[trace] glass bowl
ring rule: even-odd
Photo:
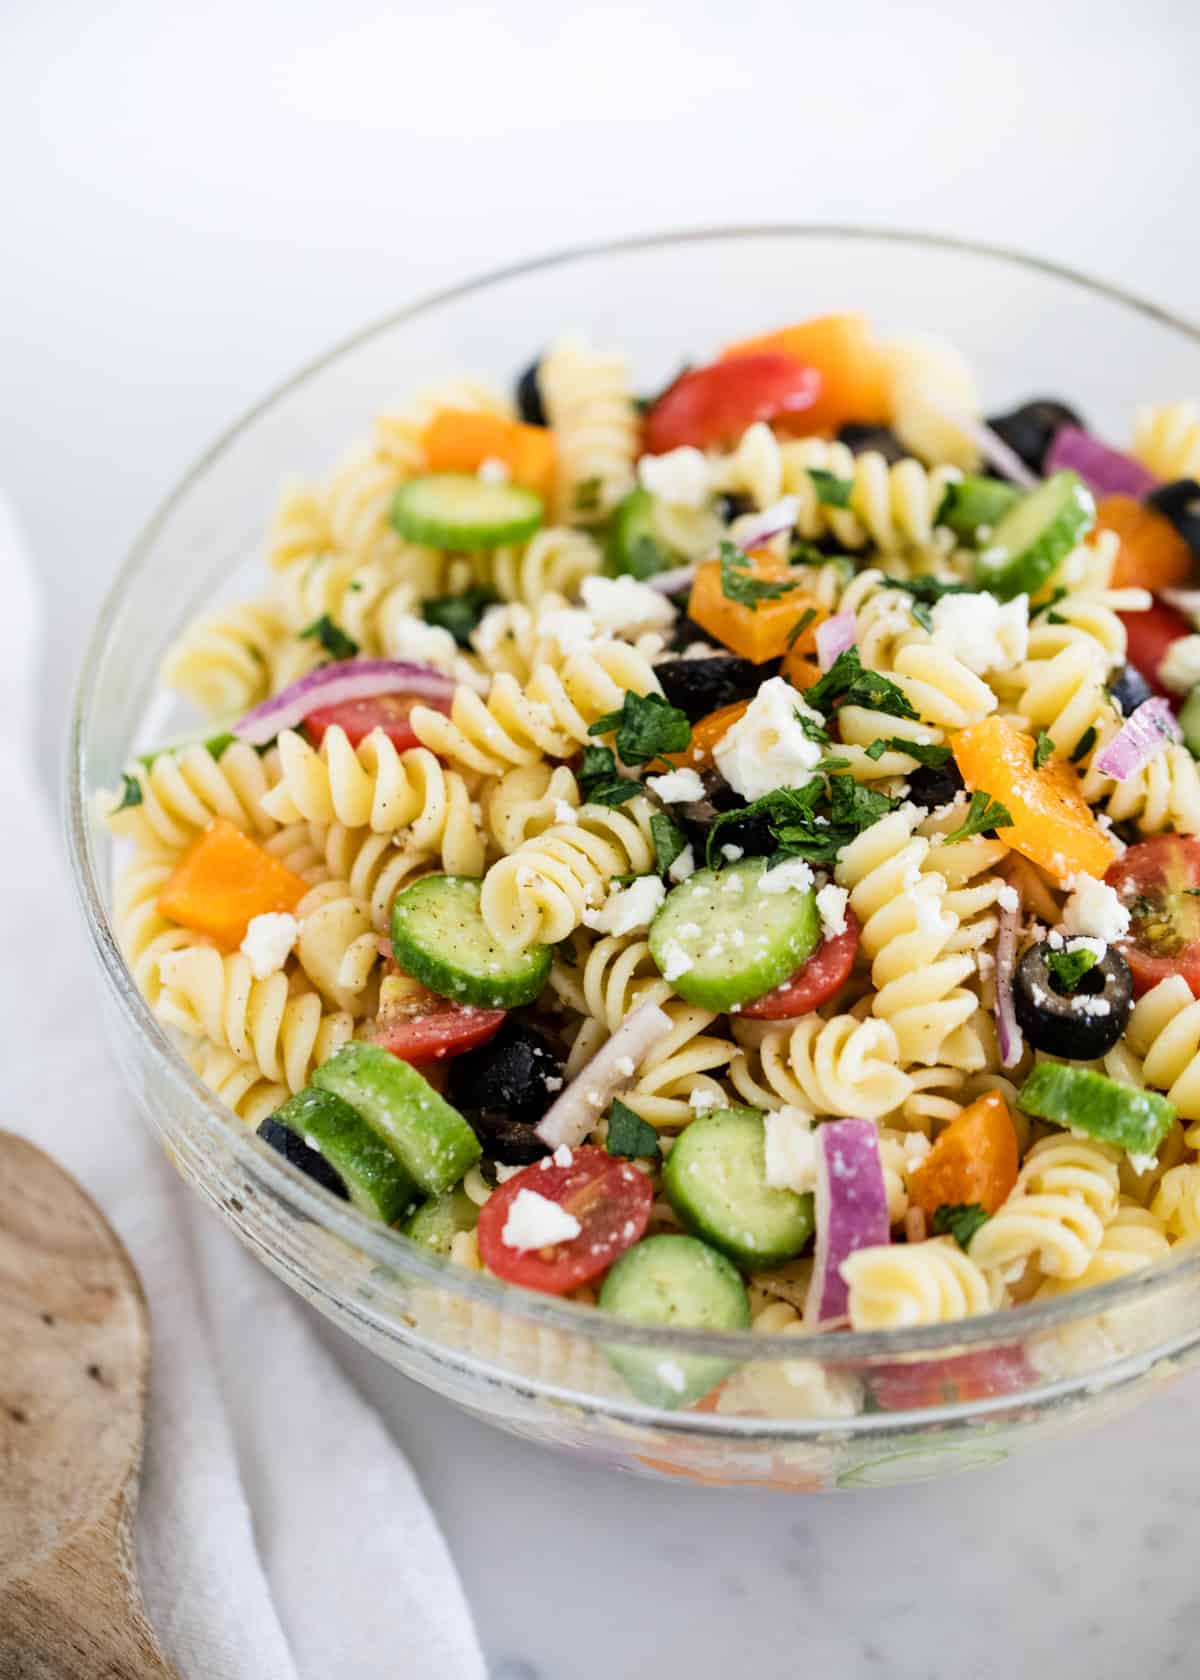
[[[684,360],[758,328],[834,309],[863,309],[885,334],[924,332],[947,338],[971,357],[990,411],[1042,393],[1067,399],[1112,439],[1127,437],[1134,405],[1200,389],[1200,337],[1159,309],[1046,263],[953,240],[841,228],[792,227],[679,234],[569,252],[464,284],[407,309],[353,337],[266,399],[214,444],[155,515],[117,579],[91,639],[75,702],[68,770],[68,835],[76,883],[102,975],[113,1044],[131,1086],[180,1172],[251,1249],[298,1293],[394,1368],[504,1429],[630,1470],[707,1482],[812,1490],[921,1479],[998,1461],[1030,1439],[1098,1420],[1130,1406],[1190,1363],[1200,1346],[1200,1255],[1186,1250],[1116,1283],[965,1323],[898,1333],[796,1335],[645,1330],[463,1270],[334,1201],[239,1126],[195,1077],[134,986],[115,944],[110,915],[111,839],[92,819],[96,790],[115,784],[133,746],[170,722],[155,687],[163,648],[197,610],[263,588],[254,557],[275,488],[286,472],[323,473],[378,410],[447,375],[465,372],[507,383],[553,335],[571,328],[632,355],[639,389],[661,386]],[[676,1410],[638,1400],[607,1355],[611,1349],[675,1378],[700,1368],[721,1386],[699,1405]]]

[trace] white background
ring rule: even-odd
[[[49,604],[40,743],[52,779],[71,676],[106,582],[148,512],[219,427],[328,342],[440,284],[550,248],[611,235],[739,221],[842,220],[951,232],[1028,248],[1151,296],[1185,315],[1200,314],[1197,134],[1200,10],[1193,0],[858,1],[854,4],[436,5],[209,0],[193,7],[138,0],[0,0],[0,476],[33,536]],[[801,1501],[631,1486],[503,1441],[366,1366],[449,1529],[499,1673],[585,1680],[604,1675],[776,1675],[819,1662],[828,1675],[987,1676],[1052,1661],[1062,1677],[1166,1671],[1200,1630],[1184,1518],[1195,1535],[1196,1497],[1175,1467],[1195,1459],[1180,1391],[1148,1417],[979,1479],[915,1493]]]

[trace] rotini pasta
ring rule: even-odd
[[[935,1238],[921,1243],[860,1249],[841,1264],[849,1288],[849,1315],[852,1328],[858,1330],[901,1329],[956,1320],[984,1313],[999,1304],[1000,1294],[995,1277],[990,1278],[951,1238]]]
[[[559,475],[557,490],[558,517],[566,523],[597,523],[634,485],[634,462],[638,451],[639,423],[626,363],[622,357],[595,352],[579,340],[565,339],[550,349],[540,362],[538,380],[545,410],[558,447]]]
[[[1001,1208],[973,1237],[968,1251],[973,1261],[985,1271],[998,1273],[1006,1281],[1010,1271],[1019,1275],[1027,1262],[1034,1259],[1047,1277],[1072,1279],[1082,1277],[1102,1243],[1106,1227],[1118,1209],[1117,1151],[1092,1141],[1065,1136],[1045,1138],[1031,1147],[1014,1189]]]
[[[1179,401],[1160,405],[1139,407],[1135,414],[1133,433],[1133,454],[1152,472],[1166,481],[1200,476],[1200,407],[1193,401]]]

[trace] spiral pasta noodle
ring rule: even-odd
[[[1163,1091],[1184,1121],[1200,1122],[1200,1006],[1183,976],[1176,975],[1163,979],[1136,1002],[1126,1030],[1126,1042],[1133,1053],[1141,1058],[1141,1080],[1148,1086]]]
[[[912,1081],[900,1066],[900,1046],[889,1022],[873,1018],[861,1021],[847,1014],[827,1020],[807,1015],[794,1024],[774,1027],[749,1022],[736,1024],[733,1035],[742,1048],[729,1067],[729,1082],[747,1103],[768,1110],[782,1104],[803,1108],[818,1116],[859,1115],[876,1119],[901,1107],[912,1091]]]
[[[1135,414],[1132,452],[1150,471],[1166,481],[1200,477],[1200,409],[1193,401],[1178,401],[1160,405],[1139,407]]]
[[[249,1127],[255,1129],[284,1103],[290,1094],[287,1086],[263,1077],[255,1062],[241,1059],[228,1049],[203,1041],[192,1046],[187,1055],[189,1064],[201,1080],[225,1106]]]
[[[596,352],[578,340],[564,339],[548,350],[539,363],[538,381],[544,408],[558,446],[557,516],[566,523],[592,523],[603,518],[634,485],[634,462],[638,452],[640,428],[627,366],[623,357]]]
[[[1170,1241],[1164,1220],[1157,1213],[1123,1199],[1118,1211],[1105,1228],[1101,1242],[1084,1272],[1077,1277],[1047,1279],[1038,1289],[1037,1298],[1046,1298],[1108,1282],[1127,1276],[1163,1257],[1170,1251]]]
[[[100,812],[110,830],[144,848],[182,848],[191,844],[216,816],[224,817],[245,832],[255,836],[271,835],[279,824],[262,803],[274,784],[280,758],[274,748],[264,756],[240,739],[227,746],[217,759],[201,744],[157,753],[149,765],[136,761],[128,773],[141,795],[137,804],[123,804],[115,793],[103,797]]]
[[[990,1278],[951,1238],[938,1238],[915,1244],[878,1246],[859,1249],[842,1262],[842,1274],[849,1287],[849,1319],[854,1330],[900,1329],[954,1321],[987,1312],[1000,1303],[1001,1292],[994,1277]]]
[[[564,819],[567,813],[580,807],[581,797],[575,776],[566,765],[551,766],[539,763],[520,767],[507,772],[490,784],[481,796],[481,808],[489,841],[500,854],[507,856]]]
[[[1172,1237],[1178,1240],[1192,1240],[1200,1238],[1200,1165],[1186,1164],[1172,1168],[1164,1175],[1151,1207],[1151,1215],[1160,1221]]]
[[[480,580],[490,583],[504,601],[535,605],[554,593],[563,597],[575,595],[584,579],[601,571],[604,556],[597,542],[584,531],[562,526],[541,530],[523,546],[495,549],[484,564]]]
[[[209,718],[232,718],[250,709],[270,692],[271,663],[279,643],[287,637],[287,625],[274,601],[239,602],[190,626],[168,650],[160,667],[163,684],[184,694]]]
[[[1082,1276],[1102,1242],[1105,1228],[1118,1210],[1117,1151],[1091,1140],[1055,1136],[1043,1139],[1031,1148],[1012,1191],[1000,1208],[973,1236],[968,1252],[977,1265],[1004,1278],[1012,1271],[1019,1273],[1029,1260],[1036,1260],[1044,1276],[1071,1279]]]
[[[146,855],[138,853],[128,860],[116,878],[113,899],[113,920],[118,944],[139,989],[152,1007],[156,1006],[161,990],[160,960],[172,953],[202,942],[195,934],[165,918],[157,908],[157,900],[174,867],[174,859],[167,854],[153,853]]]

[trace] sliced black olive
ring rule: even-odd
[[[1054,953],[1047,940],[1031,946],[1021,958],[1014,977],[1013,998],[1018,1023],[1033,1047],[1068,1060],[1091,1060],[1106,1054],[1122,1037],[1132,1008],[1133,988],[1130,968],[1119,952],[1109,945],[1103,958],[1083,974],[1072,992],[1063,992],[1056,982],[1048,961]]]
[[[720,815],[742,808],[745,803],[716,770],[702,772],[701,778],[705,791],[702,799],[671,806],[671,814],[679,824],[692,847],[698,866],[703,867],[709,831]]]
[[[1065,425],[1084,427],[1084,421],[1072,408],[1054,399],[1036,399],[1004,415],[989,417],[988,424],[1033,472],[1041,474],[1046,455],[1057,431]],[[994,463],[988,470],[995,476],[1005,476]]]
[[[729,524],[735,519],[754,511],[754,503],[750,497],[733,493],[726,493],[718,496],[714,505],[717,515],[724,523]]]
[[[542,401],[538,380],[540,358],[534,360],[519,377],[516,387],[516,398],[519,415],[525,423],[545,427],[548,423]]]
[[[1154,691],[1136,667],[1126,664],[1114,673],[1107,685],[1109,694],[1123,716],[1128,716],[1142,704],[1153,697]]]
[[[257,1135],[290,1163],[317,1183],[341,1199],[348,1200],[349,1194],[343,1179],[318,1151],[312,1148],[295,1131],[269,1116],[258,1126]]]
[[[667,701],[686,713],[689,720],[694,723],[717,709],[754,696],[762,682],[778,672],[779,661],[771,661],[758,664],[731,654],[666,660],[655,668]]]
[[[1177,480],[1160,486],[1145,496],[1145,503],[1166,516],[1187,543],[1193,555],[1200,558],[1200,483],[1191,478]]]
[[[486,1045],[452,1059],[448,1065],[447,1099],[466,1117],[490,1157],[510,1165],[528,1164],[549,1152],[534,1130],[563,1087],[564,1064],[550,1040],[521,1022],[510,1018]]]
[[[856,423],[846,423],[838,432],[838,440],[848,446],[855,455],[867,452],[880,453],[891,465],[908,458],[910,452],[906,450],[895,433],[885,426]]]
[[[952,758],[940,767],[919,767],[907,777],[908,791],[906,798],[915,805],[928,810],[935,810],[953,802],[957,794],[964,789],[963,779]]]

